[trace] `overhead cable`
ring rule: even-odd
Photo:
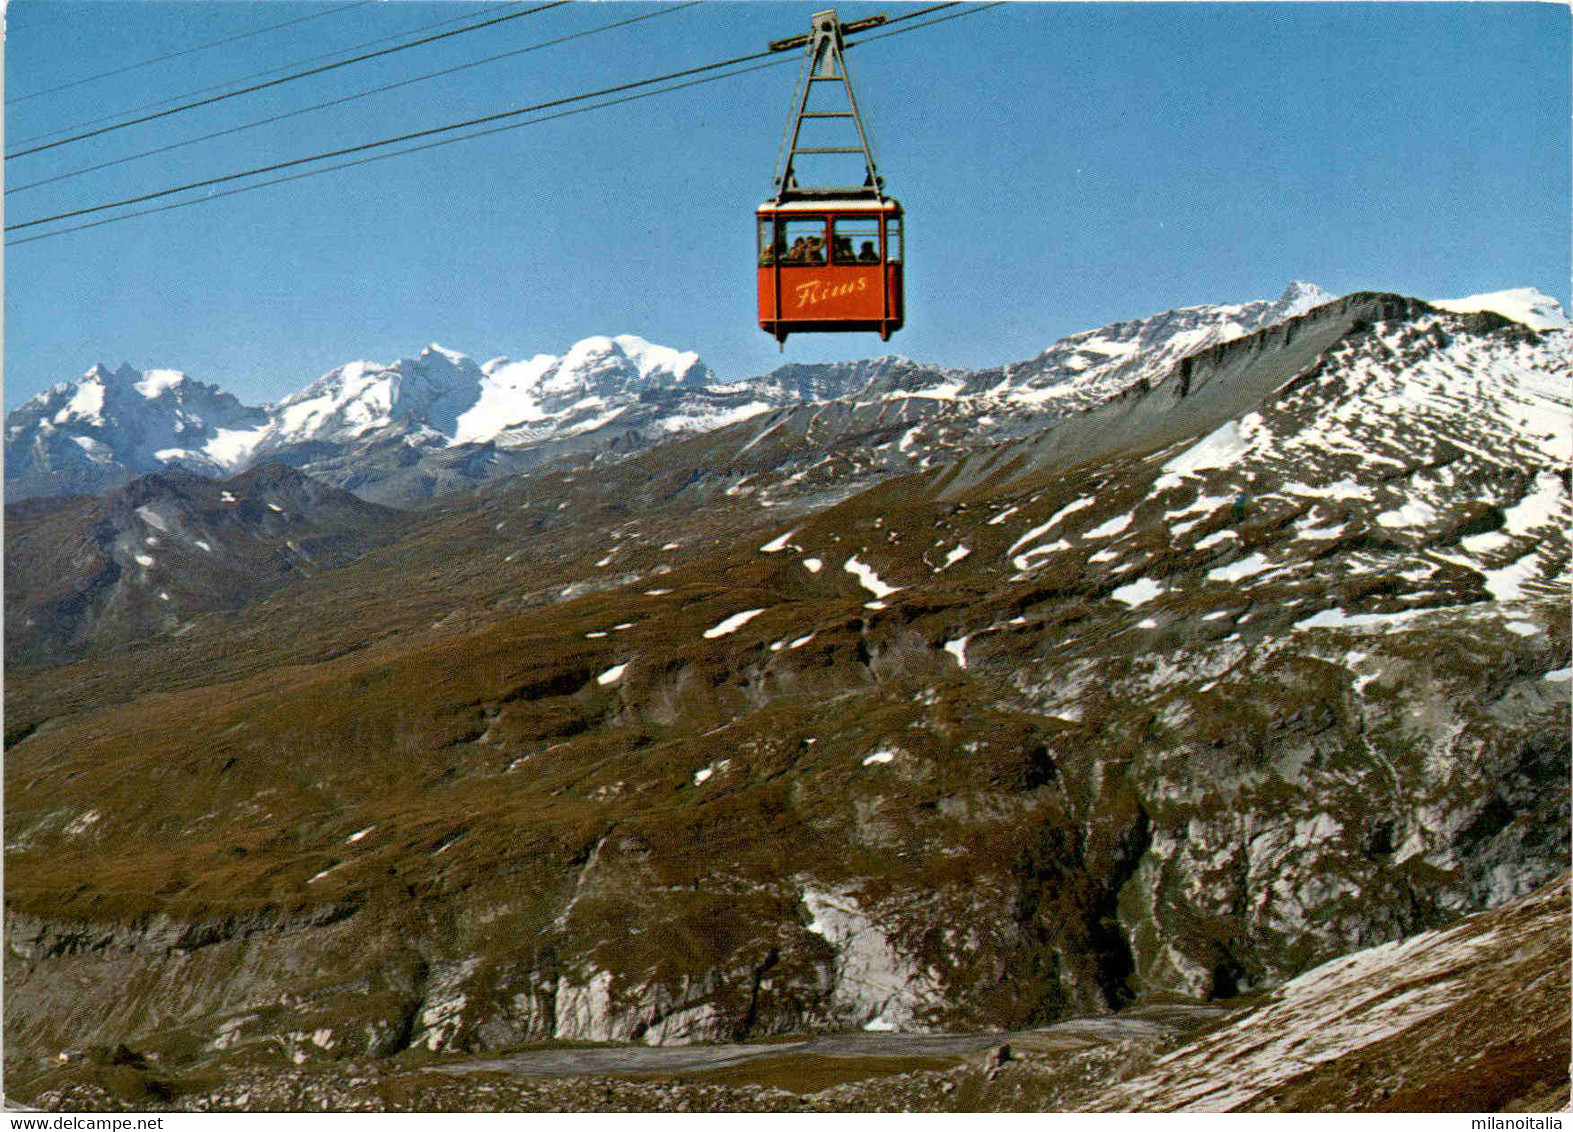
[[[6,232],[150,200],[182,192],[211,186],[313,162],[347,155],[487,123],[687,76],[758,59],[771,54],[768,50],[632,82],[421,130],[205,179],[112,202],[108,202],[6,226]]]
[[[548,3],[465,27],[450,30],[404,44],[299,72],[230,92],[163,110],[124,122],[107,126],[5,155],[8,160],[69,144],[106,133],[301,79],[324,72],[481,29],[568,4],[571,0],[554,0]]]
[[[473,18],[478,13],[471,11],[462,15],[414,27],[392,34],[229,79],[223,82],[181,92],[94,118],[75,122],[23,138],[14,139],[13,144],[20,146],[83,128],[215,91],[224,90],[255,79],[290,71],[297,68],[357,51],[409,35]],[[496,8],[496,3],[482,3],[482,8]]]
[[[235,126],[196,137],[5,189],[5,195],[24,191],[158,154],[339,105],[384,92],[482,65],[517,56],[696,6],[702,0],[688,0],[670,7],[562,36],[522,48],[447,68]]]
[[[116,223],[120,221],[207,203],[259,189],[334,172],[552,121],[738,76],[791,62],[791,58],[776,58],[721,74],[708,76],[587,106],[563,110],[524,121],[495,126],[457,137],[442,139],[311,170],[303,171],[190,199],[121,214],[47,232],[5,241],[7,247],[48,239],[57,236]]]
[[[268,32],[366,5],[373,0],[355,0],[355,2],[223,38],[218,40],[78,79],[52,87],[7,99],[5,105],[11,105],[145,67],[175,59]]]
[[[791,56],[779,56],[772,60],[719,75],[714,75],[588,106],[563,111],[522,122],[517,122],[482,130],[456,137],[442,139],[382,154],[378,154],[317,169],[300,172],[188,200],[162,205],[16,239],[6,241],[5,246],[10,247],[115,223],[124,220],[206,203],[270,186],[311,177],[456,143],[609,107],[716,81],[791,62]],[[580,100],[586,100],[602,94],[659,82],[675,77],[692,74],[776,54],[768,51],[723,62],[673,73],[660,78],[648,80],[541,104],[535,108],[525,108],[434,130],[424,131],[397,139],[388,139],[384,142],[337,152],[347,153],[420,136],[475,123],[487,121]],[[1002,5],[1004,0],[996,1],[895,31],[883,32],[846,45],[849,48],[868,40],[906,33],[963,16],[971,15]],[[82,214],[91,209],[6,227],[6,231]],[[915,18],[924,13],[954,6],[953,4],[941,4],[900,19]],[[301,159],[301,161],[283,163],[269,168],[274,170],[313,159]],[[182,190],[177,189],[136,199],[140,201]],[[100,206],[107,209],[115,205]],[[331,155],[317,155],[321,158]]]

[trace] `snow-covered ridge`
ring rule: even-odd
[[[1157,383],[1183,358],[1221,343],[1240,338],[1334,301],[1335,296],[1308,282],[1293,281],[1277,300],[1184,307],[1073,334],[1057,341],[1035,359],[999,370],[997,383],[985,396],[1017,409],[1057,407],[1071,410],[1088,407],[1144,380]]]
[[[788,406],[825,403],[885,406],[908,422],[895,464],[943,458],[943,431],[961,429],[980,439],[1011,435],[1012,428],[1090,408],[1141,383],[1161,384],[1183,358],[1305,313],[1334,298],[1313,284],[1295,281],[1277,299],[1181,308],[1071,334],[1031,360],[982,371],[941,370],[895,355],[827,365],[793,364],[744,380],[719,380],[695,352],[656,344],[634,335],[588,336],[561,353],[492,357],[483,364],[438,343],[390,364],[363,359],[335,367],[273,405],[254,408],[177,370],[94,367],[76,381],[59,383],[10,414],[7,420],[7,478],[22,493],[104,489],[130,477],[176,464],[206,475],[229,474],[271,457],[336,461],[345,482],[360,477],[350,466],[370,452],[402,445],[423,461],[457,445],[491,444],[517,461],[526,449],[586,450],[612,443],[649,446],[669,437],[707,432]],[[1525,288],[1438,303],[1449,310],[1494,309],[1540,329],[1570,326],[1555,298]]]
[[[341,446],[386,437],[420,448],[491,442],[506,446],[584,434],[611,423],[643,399],[665,392],[674,395],[676,403],[662,406],[662,434],[703,431],[767,410],[773,405],[725,387],[709,390],[715,378],[696,353],[654,344],[633,335],[590,337],[573,344],[563,356],[540,354],[520,363],[501,356],[481,366],[466,354],[432,342],[416,356],[389,364],[363,359],[340,365],[272,405],[253,408],[176,370],[93,367],[74,382],[60,382],[14,411],[7,420],[8,477],[29,463],[46,474],[89,465],[139,474],[178,464],[207,475],[232,473],[282,450],[306,444]]]
[[[1519,288],[1445,300],[1430,300],[1432,305],[1455,313],[1495,312],[1536,330],[1568,330],[1573,326],[1558,300],[1533,288]]]

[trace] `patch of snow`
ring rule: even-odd
[[[1339,608],[1326,609],[1293,624],[1293,628],[1298,631],[1323,628],[1381,628],[1385,630],[1402,626],[1426,612],[1425,610],[1409,610],[1391,614],[1347,614]]]
[[[63,832],[64,836],[71,838],[77,837],[84,833],[92,826],[101,820],[102,814],[98,809],[90,809],[80,815],[64,827]]]
[[[103,464],[110,462],[113,458],[113,450],[101,441],[95,438],[87,436],[72,436],[70,439],[79,446],[90,459],[97,463]]]
[[[358,842],[376,829],[376,824],[365,828],[354,833],[347,838],[345,842],[347,844]]]
[[[1421,500],[1409,500],[1396,509],[1383,512],[1377,515],[1375,520],[1379,525],[1392,529],[1426,526],[1437,518],[1434,508]]]
[[[742,611],[730,616],[703,633],[703,637],[707,639],[714,639],[734,632],[755,617],[764,612],[766,607]]]
[[[622,677],[628,666],[627,662],[613,666],[597,676],[597,683],[602,686],[606,686],[616,682]]]
[[[1165,592],[1163,585],[1155,579],[1144,577],[1132,583],[1113,590],[1110,596],[1115,599],[1133,608],[1149,601]]]
[[[945,642],[943,650],[953,655],[959,668],[964,670],[967,668],[966,651],[967,644],[970,639],[970,634]]]
[[[882,748],[869,755],[862,760],[863,766],[886,764],[892,762],[895,756],[895,752],[887,748]]]
[[[145,372],[142,380],[135,383],[134,388],[145,398],[151,400],[157,398],[165,391],[173,388],[184,382],[186,375],[179,371],[163,369],[153,369]]]
[[[1231,538],[1236,539],[1240,537],[1237,532],[1231,529],[1225,528],[1211,534],[1195,543],[1194,548],[1198,550],[1208,549]]]
[[[1521,584],[1539,573],[1540,561],[1538,553],[1532,552],[1501,568],[1484,571],[1486,589],[1500,601],[1517,600],[1525,595]]]
[[[1561,504],[1566,495],[1560,476],[1554,472],[1542,472],[1537,475],[1535,490],[1523,498],[1518,504],[1504,512],[1504,530],[1511,534],[1526,534],[1545,525],[1560,525],[1558,515]]]
[[[74,420],[80,420],[91,425],[103,425],[102,410],[104,406],[105,390],[102,382],[96,378],[89,380],[85,379],[78,387],[70,402],[55,414],[53,423],[64,424]]]
[[[817,574],[822,568],[823,564],[822,560],[816,557],[810,557],[802,559],[802,564],[809,572]]]
[[[145,505],[135,509],[135,514],[149,525],[164,533],[168,534],[168,527],[166,521],[149,506]]]
[[[1190,504],[1183,508],[1165,513],[1164,518],[1167,523],[1188,515],[1200,513],[1209,513],[1219,507],[1231,502],[1235,497],[1231,495],[1210,496],[1202,495]],[[1175,527],[1175,533],[1182,533],[1181,528]]]
[[[939,569],[945,569],[964,559],[971,553],[970,548],[963,544],[959,544],[949,551],[948,550],[945,562]]]
[[[759,551],[763,553],[776,553],[784,550],[790,545],[789,541],[796,533],[796,529],[792,529],[759,547]]]
[[[883,400],[889,401],[913,398],[946,401],[956,401],[964,386],[962,382],[947,382],[921,390],[907,391],[898,390],[886,393]]]
[[[1230,467],[1250,450],[1241,435],[1240,421],[1228,421],[1164,465],[1153,489],[1160,491],[1180,483],[1180,477],[1204,470]]]
[[[881,580],[871,567],[863,563],[854,555],[846,561],[843,568],[846,572],[854,574],[865,589],[874,594],[876,598],[883,598],[899,591],[902,587],[889,585]]]
[[[1262,554],[1254,553],[1231,564],[1211,570],[1206,575],[1209,580],[1232,582],[1256,575],[1268,569],[1270,564]]]
[[[1130,512],[1121,516],[1111,519],[1095,528],[1085,532],[1080,536],[1085,539],[1110,537],[1126,530],[1131,524],[1133,516]]]
[[[1062,551],[1071,549],[1071,544],[1063,538],[1053,543],[1032,547],[1023,553],[1012,558],[1012,564],[1018,571],[1024,571],[1030,568],[1033,559]]]
[[[1077,511],[1093,505],[1096,501],[1096,496],[1080,497],[1059,510],[1044,523],[1034,528],[1016,540],[1006,551],[1006,555],[1012,555],[1021,547],[1033,541],[1048,531],[1064,518]]]

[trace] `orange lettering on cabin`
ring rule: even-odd
[[[797,302],[798,309],[811,307],[823,301],[867,290],[868,282],[867,277],[860,277],[855,280],[832,285],[821,279],[810,280],[796,284]]]

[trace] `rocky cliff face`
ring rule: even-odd
[[[1220,999],[1274,987],[1328,958],[1507,902],[1565,870],[1568,856],[1567,336],[1376,294],[1350,298],[1205,352],[1039,435],[858,487],[799,474],[807,447],[862,477],[850,431],[814,440],[811,420],[748,420],[608,466],[547,469],[421,520],[394,546],[148,648],[134,674],[101,657],[8,683],[7,827],[9,1065],[28,1073],[88,1032],[186,1065],[493,1049],[544,1038],[679,1043],[813,1030],[1026,1027],[1173,995]]]

